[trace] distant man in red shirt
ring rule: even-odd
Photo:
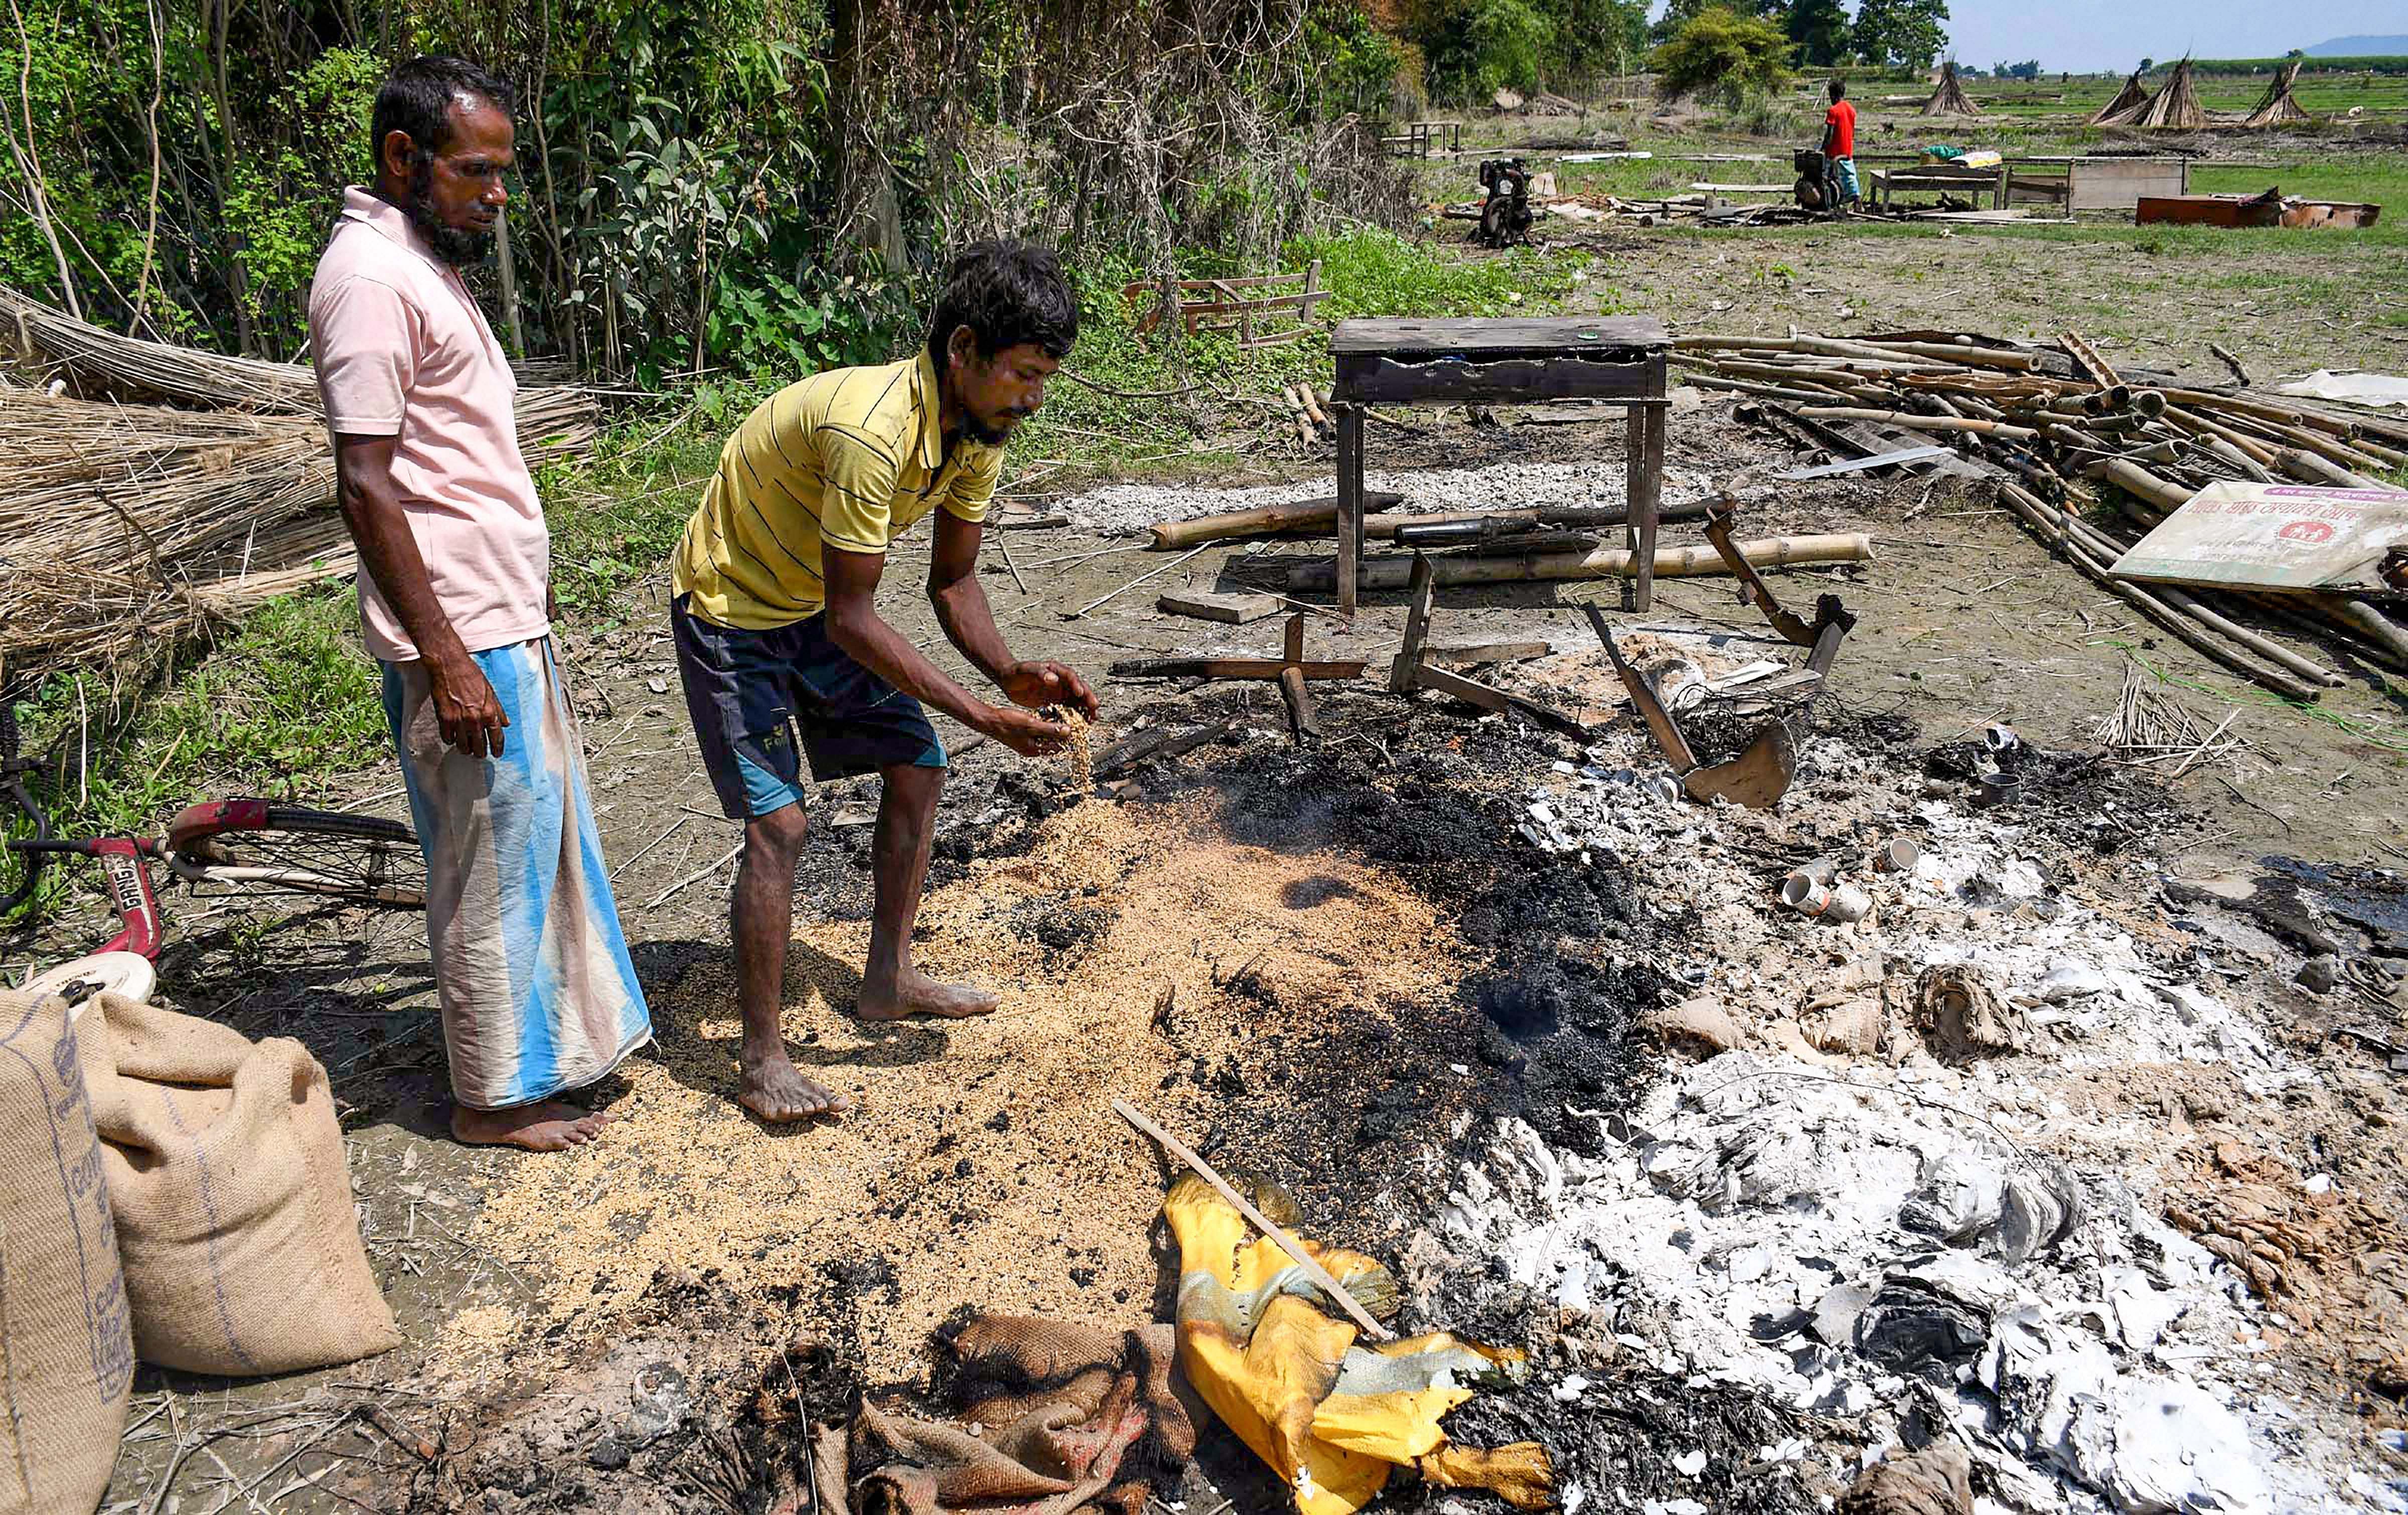
[[[1835,78],[1828,85],[1831,104],[1827,113],[1822,150],[1839,180],[1843,205],[1853,205],[1861,202],[1861,190],[1853,159],[1856,113],[1853,104],[1846,99],[1845,83]]]

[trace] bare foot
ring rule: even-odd
[[[740,1058],[741,1079],[738,1102],[767,1122],[782,1123],[805,1121],[823,1114],[840,1117],[852,1111],[852,1100],[802,1075],[781,1050],[761,1060]]]
[[[940,983],[912,968],[901,973],[891,989],[884,989],[866,980],[855,1011],[857,1018],[876,1022],[895,1021],[917,1014],[947,1019],[967,1019],[992,1013],[1000,1004],[999,995],[968,986]]]
[[[539,1152],[565,1151],[595,1140],[609,1118],[602,1111],[587,1111],[556,1100],[546,1100],[528,1105],[496,1109],[479,1109],[454,1104],[450,1124],[454,1138],[465,1144],[510,1146]]]

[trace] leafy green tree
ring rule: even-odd
[[[1551,80],[1566,80],[1604,69],[1622,71],[1636,65],[1643,52],[1647,38],[1646,0],[1536,0],[1538,9],[1547,19],[1553,34],[1545,57]]]
[[[1855,50],[1870,61],[1919,70],[1928,68],[1946,46],[1949,13],[1945,0],[1862,0],[1855,22]]]
[[[1785,30],[1790,40],[1798,46],[1800,62],[1811,66],[1828,66],[1840,61],[1851,46],[1851,21],[1841,0],[1796,0],[1787,9]]]
[[[1539,87],[1545,64],[1555,42],[1555,29],[1548,15],[1528,0],[1424,0],[1407,22],[1412,38],[1425,51],[1433,86],[1441,93],[1483,98],[1502,87],[1526,92]]]
[[[2146,74],[2155,68],[2155,62],[2153,58],[2145,57],[2140,61],[2139,68],[2142,73]]]
[[[1742,15],[1718,4],[1701,10],[1653,53],[1650,62],[1659,76],[1661,93],[1669,96],[1709,94],[1734,101],[1749,93],[1774,89],[1784,80],[1793,46],[1779,27],[1765,19]]]

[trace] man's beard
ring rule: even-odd
[[[965,413],[965,430],[973,440],[984,446],[1000,447],[1008,443],[1010,434],[1010,427],[1005,424],[989,422],[974,414]],[[1027,412],[1006,412],[1004,422],[1011,422],[1025,419]]]
[[[432,163],[421,159],[413,170],[408,198],[402,207],[411,224],[439,260],[454,267],[470,267],[485,262],[494,240],[494,233],[449,226],[437,219],[430,208],[432,194]]]

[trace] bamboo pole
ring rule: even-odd
[[[2263,667],[2206,634],[2199,625],[2151,593],[2114,576],[2068,528],[2067,520],[2053,519],[2048,505],[2015,484],[2001,484],[1999,498],[2093,581],[2215,663],[2286,697],[2311,702],[2318,698],[2318,690],[2285,673]]]
[[[2086,477],[2109,481],[2169,513],[2187,503],[2194,492],[2170,482],[2128,461],[2114,458],[2085,470]]]
[[[1991,422],[1924,415],[1911,412],[1844,407],[1800,407],[1800,414],[1813,419],[1875,422],[1907,429],[1943,432],[1961,432],[2013,440],[2034,440],[2040,435],[2035,429]]]
[[[1634,554],[1624,549],[1601,549],[1586,553],[1532,553],[1510,557],[1431,558],[1435,584],[1441,587],[1488,583],[1587,579],[1635,577]],[[1758,568],[1870,561],[1870,539],[1863,534],[1834,534],[1762,539],[1741,544],[1741,551]],[[1728,572],[1727,566],[1711,545],[1658,550],[1653,561],[1656,577],[1711,576]],[[1405,587],[1412,569],[1411,556],[1388,556],[1364,560],[1358,566],[1359,589],[1394,589]],[[1335,565],[1312,562],[1290,569],[1287,583],[1291,593],[1327,592],[1335,586]]]
[[[1337,501],[1333,496],[1317,499],[1289,502],[1178,522],[1160,522],[1150,528],[1153,550],[1171,550],[1225,538],[1269,536],[1292,530],[1334,530],[1337,518]],[[1401,493],[1366,493],[1365,505],[1393,506],[1402,502]]]
[[[1395,1334],[1373,1318],[1334,1277],[1293,1237],[1225,1180],[1204,1159],[1126,1101],[1116,1098],[1111,1101],[1112,1110],[1201,1178],[1295,1261],[1313,1283],[1375,1341],[1395,1340]]]

